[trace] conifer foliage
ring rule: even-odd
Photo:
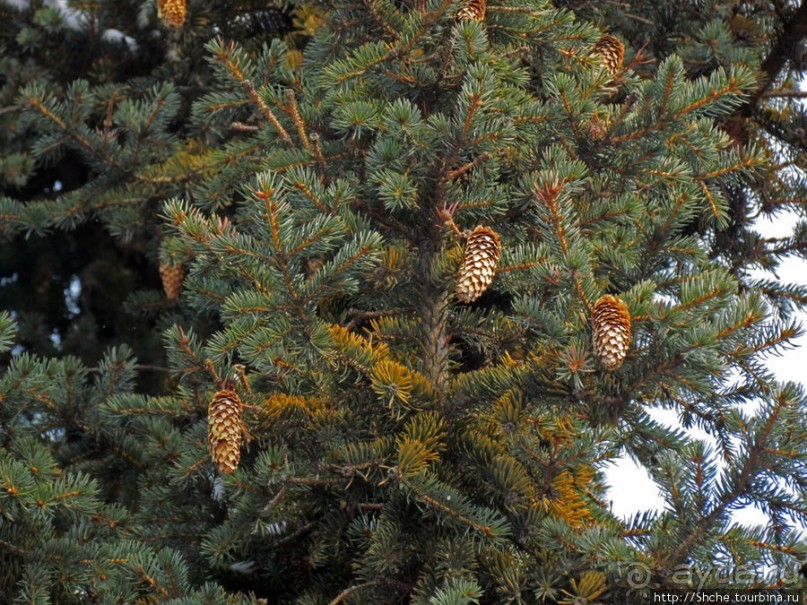
[[[293,36],[251,39],[247,25],[215,21],[225,2],[191,3],[181,28],[158,27],[181,60],[160,69],[165,80],[144,92],[138,79],[112,85],[78,80],[62,86],[32,73],[16,97],[32,163],[43,169],[62,154],[75,154],[92,175],[80,186],[52,199],[2,199],[5,234],[77,230],[92,216],[130,253],[149,260],[154,277],[116,311],[147,319],[160,334],[164,366],[138,362],[127,347],[112,348],[98,361],[45,357],[14,341],[25,328],[9,313],[0,314],[0,348],[6,360],[0,382],[0,597],[33,602],[417,603],[423,605],[623,602],[645,598],[649,588],[680,588],[681,566],[763,566],[779,576],[737,575],[743,586],[776,585],[805,555],[794,526],[807,520],[807,402],[799,386],[778,383],[764,368],[764,358],[788,345],[800,331],[789,315],[804,293],[792,288],[788,304],[770,304],[775,292],[752,290],[712,244],[732,223],[732,191],[752,189],[769,160],[755,145],[737,145],[719,125],[757,91],[759,60],[746,52],[692,75],[675,52],[651,66],[593,19],[541,0],[509,0],[499,5],[433,0],[402,2],[371,0],[295,8],[295,22],[313,36],[301,50]],[[624,453],[646,467],[666,500],[667,510],[620,520],[609,510],[602,468]],[[731,511],[751,503],[771,515],[771,525],[753,528],[732,524]],[[684,427],[695,426],[711,436],[708,443],[653,419],[656,408],[674,409]],[[160,292],[157,266],[182,268]],[[146,393],[138,379],[146,370],[162,374]],[[204,63],[187,54],[205,37]]]

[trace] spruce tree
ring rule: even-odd
[[[2,61],[21,75],[4,79],[4,145],[2,215],[8,250],[81,249],[77,262],[96,262],[118,296],[101,306],[118,328],[104,335],[97,313],[52,311],[64,328],[51,347],[18,297],[0,317],[0,345],[5,361],[0,390],[0,599],[41,602],[421,603],[425,604],[642,602],[653,588],[684,588],[694,569],[735,570],[730,587],[798,587],[794,570],[807,553],[795,527],[807,521],[806,399],[799,385],[779,383],[765,368],[765,358],[787,347],[800,331],[792,312],[806,300],[803,289],[753,281],[747,272],[800,248],[798,233],[789,248],[728,245],[754,236],[750,209],[764,207],[774,185],[793,197],[801,184],[779,181],[772,140],[748,132],[740,142],[728,124],[760,120],[768,56],[738,35],[733,14],[696,8],[667,17],[648,3],[640,14],[600,11],[597,4],[512,0],[497,5],[446,0],[338,2],[288,8],[296,32],[261,26],[262,11],[250,3],[185,4],[166,0],[160,7],[132,2],[82,6],[97,25],[72,29],[56,8],[5,9]],[[625,453],[648,469],[665,497],[667,510],[622,521],[609,511],[602,468]],[[46,32],[79,37],[88,56],[66,70]],[[113,23],[139,46],[108,55],[91,49]],[[732,523],[732,511],[754,504],[770,515],[771,525],[752,529]],[[643,48],[635,16],[670,34]],[[66,191],[43,191],[65,167],[81,169]],[[673,430],[653,420],[652,408],[675,409],[683,426]],[[676,46],[674,32],[700,32],[698,40]],[[709,432],[717,446],[692,438],[689,426]],[[725,576],[711,573],[701,587],[725,586]],[[7,253],[13,266],[27,267],[24,255]],[[776,23],[762,21],[759,34],[774,35]]]

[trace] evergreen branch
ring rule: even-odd
[[[798,9],[791,14],[789,19],[782,18],[784,25],[775,42],[762,62],[760,67],[765,76],[762,84],[750,97],[743,113],[748,116],[756,107],[760,99],[768,92],[770,88],[778,79],[780,74],[787,64],[789,59],[793,54],[793,49],[798,48],[801,42],[807,35],[807,1],[802,0]]]
[[[443,178],[447,181],[453,180],[491,158],[491,154],[489,152],[485,152],[470,162],[456,169],[448,171]]]
[[[384,510],[385,505],[382,503],[359,503],[358,506],[360,510],[376,511],[380,511]]]
[[[478,523],[450,507],[443,504],[422,491],[402,474],[396,473],[394,477],[414,493],[426,504],[443,512],[455,519],[482,533],[487,537],[496,537],[493,528]]]
[[[738,162],[719,168],[698,176],[699,179],[711,179],[719,177],[731,172],[739,172],[762,164],[766,161],[762,157],[750,158],[746,157]]]
[[[105,164],[130,175],[138,181],[150,184],[158,184],[169,182],[165,179],[159,179],[151,178],[132,170],[131,165],[121,163],[115,156],[115,154],[102,151],[96,148],[89,139],[81,135],[77,129],[67,123],[52,111],[46,107],[38,97],[29,94],[28,105],[36,110],[43,116],[51,121],[82,147],[100,164]],[[137,199],[136,202],[142,202],[142,199]]]
[[[766,92],[761,95],[761,98],[807,98],[807,91],[776,91],[772,92]]]
[[[666,569],[672,569],[686,557],[690,549],[713,524],[722,516],[724,512],[740,498],[745,495],[754,473],[758,471],[758,458],[768,451],[767,442],[777,423],[779,416],[784,408],[790,405],[784,396],[783,392],[777,398],[777,405],[769,416],[759,436],[753,440],[747,457],[733,488],[724,494],[709,514],[703,517],[697,525],[678,546],[678,547],[661,560],[661,566]]]
[[[443,15],[454,2],[454,0],[443,0],[443,3],[430,12],[422,16],[421,26],[415,34],[413,34],[407,44],[394,50],[394,56],[405,56],[420,42],[421,38],[430,32],[432,27]]]
[[[329,265],[332,265],[330,271],[331,277],[346,273],[348,269],[359,262],[364,259],[377,248],[377,241],[372,241],[361,243],[354,253],[341,259],[338,255]],[[325,291],[329,284],[326,280],[322,280],[319,284],[304,296],[302,300],[304,304],[308,302],[313,301]],[[335,261],[339,261],[337,265]]]
[[[533,186],[533,193],[549,210],[555,232],[557,238],[564,256],[568,256],[570,248],[566,233],[563,224],[563,218],[558,207],[557,199],[567,182],[566,178],[561,180],[545,184],[542,186],[536,182]],[[577,294],[587,311],[589,316],[591,316],[593,308],[587,296],[580,280],[577,271],[572,271],[572,280]]]
[[[347,315],[352,318],[343,326],[350,331],[356,324],[364,321],[410,313],[414,310],[411,307],[372,311],[354,308],[347,309]]]
[[[783,553],[797,558],[803,556],[803,552],[802,549],[789,547],[752,540],[750,544],[758,548],[775,552]]]
[[[304,181],[296,179],[293,179],[290,184],[305,195],[321,212],[326,213],[330,211],[325,204],[324,204],[313,194]],[[298,249],[304,246],[300,245]]]
[[[667,107],[676,82],[676,73],[672,70],[667,70],[667,76],[660,103],[660,110],[659,112],[661,116],[667,116]]]
[[[171,368],[149,364],[138,364],[134,366],[134,370],[145,371],[152,371],[168,373],[173,372]],[[93,368],[89,371],[97,371],[97,369]]]
[[[132,568],[134,572],[138,574],[139,577],[147,583],[163,597],[168,598],[170,594],[167,589],[161,586],[146,570],[142,565],[133,565]]]
[[[263,100],[258,93],[251,81],[244,79],[240,82],[247,94],[254,104],[256,104],[264,116],[273,126],[285,142],[289,144],[293,143],[292,139],[273,112]],[[242,74],[236,70],[233,74],[237,77]],[[228,62],[228,66],[232,65]],[[232,67],[235,68],[234,64]]]
[[[268,288],[246,267],[239,265],[237,269],[240,275],[259,292],[267,296],[271,296],[271,290]]]
[[[184,330],[181,326],[177,326],[177,329],[180,336],[180,341],[179,343],[180,347],[187,357],[196,361],[196,367],[200,368],[204,367],[210,371],[210,368],[208,364],[213,364],[209,359],[203,360],[191,349],[190,344],[191,340]],[[215,368],[213,368],[212,373],[216,381],[218,381],[218,376],[216,375]]]
[[[305,125],[299,112],[295,92],[291,89],[287,89],[285,94],[288,107],[288,112],[291,116],[294,122],[298,132],[298,134],[305,150],[311,151],[311,144],[305,129]]]
[[[236,121],[230,124],[230,129],[237,131],[246,132],[251,132],[253,133],[259,131],[260,129],[258,126]]]
[[[539,260],[522,263],[517,265],[497,266],[495,270],[496,274],[509,272],[514,271],[520,271],[543,265],[546,262],[547,258],[546,256],[542,256]]]
[[[270,122],[284,141],[289,144],[293,144],[293,141],[272,110],[266,104],[258,93],[254,85],[242,72],[238,65],[232,60],[231,56],[234,46],[231,44],[216,56],[217,60],[225,65],[234,78],[239,82],[250,99],[258,108],[266,119]],[[219,48],[223,46],[223,41],[219,38],[218,43]]]
[[[274,201],[273,198],[276,191],[276,187],[271,187],[267,185],[260,190],[252,190],[253,195],[263,202],[266,211],[264,217],[269,221],[275,252],[272,257],[275,263],[281,271],[284,283],[288,290],[291,296],[295,299],[299,299],[299,293],[294,283],[294,279],[289,268],[280,234],[280,219],[279,214],[280,208],[280,204]],[[303,313],[302,308],[298,312]]]
[[[562,105],[566,113],[573,137],[577,140],[581,140],[581,134],[577,126],[576,121],[574,118],[575,113],[572,109],[566,94],[565,88],[559,91]]]
[[[313,147],[313,151],[317,161],[320,170],[322,182],[327,184],[329,180],[327,164],[323,154],[320,136],[317,132],[311,134],[310,139]],[[336,207],[331,210],[335,214],[337,209]]]
[[[369,12],[373,19],[382,29],[386,35],[393,39],[397,39],[399,35],[394,28],[390,26],[387,22],[379,13],[376,4],[376,0],[364,0],[365,5],[369,8]]]
[[[671,69],[668,78],[665,82],[664,94],[661,107],[660,116],[649,125],[629,133],[611,138],[613,144],[644,138],[655,132],[664,130],[671,123],[712,103],[724,97],[731,96],[739,96],[743,94],[742,87],[733,74],[729,76],[728,83],[719,89],[710,89],[708,93],[668,116],[666,107],[674,86],[677,82]],[[645,102],[649,103],[650,99],[646,97]]]
[[[39,98],[30,96],[28,100],[29,105],[35,109],[45,117],[52,121],[57,127],[66,133],[88,151],[98,161],[109,165],[117,169],[124,170],[124,167],[110,154],[100,154],[88,139],[80,134],[57,115],[50,110],[43,104]]]
[[[384,72],[384,75],[392,79],[406,84],[412,86],[416,86],[418,82],[416,78],[408,73],[406,74],[397,73],[389,70]]]
[[[0,539],[0,543],[6,548],[8,552],[12,553],[20,557],[27,557],[31,555],[31,550],[23,549],[17,545],[4,540]]]
[[[344,589],[336,598],[329,602],[329,605],[337,605],[354,593],[380,584],[381,579],[376,579]]]
[[[272,544],[276,547],[280,547],[290,543],[293,543],[302,536],[309,532],[317,526],[317,521],[313,521],[299,527],[298,529]]]
[[[289,476],[285,478],[283,482],[294,485],[317,486],[344,486],[346,480],[337,478],[299,477]]]
[[[684,107],[673,114],[673,119],[678,119],[687,114],[691,113],[704,106],[724,96],[733,95],[738,95],[742,94],[742,89],[738,84],[734,75],[730,75],[728,84],[720,90],[711,90],[709,94],[702,98]]]
[[[697,407],[694,403],[683,398],[677,395],[666,385],[661,384],[660,387],[665,396],[676,403],[689,413],[711,424],[723,422],[724,418],[722,412],[719,419],[712,413],[705,412]],[[671,372],[669,375],[675,376]]]
[[[469,133],[472,121],[477,109],[481,106],[481,94],[477,93],[472,93],[470,97],[470,102],[460,135],[460,141],[464,141]]]
[[[59,411],[59,407],[51,398],[44,394],[40,392],[29,389],[28,392],[31,395],[37,400],[44,404],[48,408],[52,411],[57,412]]]
[[[270,500],[260,511],[260,515],[266,515],[270,513],[273,508],[277,505],[287,492],[288,488],[288,483],[284,481],[280,488],[277,492]]]
[[[713,196],[705,182],[701,178],[696,179],[696,180],[706,197],[712,210],[713,217],[718,218],[721,214],[720,210]]]
[[[687,192],[682,192],[678,197],[672,209],[668,213],[667,217],[659,229],[661,237],[652,241],[655,247],[659,246],[662,242],[663,237],[669,233],[674,223],[689,200],[689,196]],[[651,250],[648,250],[649,254],[653,254]]]

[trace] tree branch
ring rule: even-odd
[[[776,81],[784,68],[789,58],[793,55],[793,51],[807,34],[807,0],[802,0],[801,4],[788,20],[784,21],[784,28],[768,54],[762,62],[761,69],[764,75],[764,81],[762,85],[750,98],[744,110],[745,114],[749,115],[754,109],[759,101]]]

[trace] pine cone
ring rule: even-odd
[[[616,74],[620,69],[622,65],[624,56],[624,46],[619,39],[611,35],[605,35],[598,40],[593,49],[592,55],[601,58],[603,62],[612,74]]]
[[[603,140],[607,132],[607,124],[602,121],[599,116],[595,112],[589,124],[589,139],[594,142],[598,142]]]
[[[477,226],[470,235],[465,247],[463,263],[458,273],[456,285],[456,293],[459,300],[465,303],[469,303],[480,297],[493,281],[496,265],[500,255],[500,243],[498,234],[488,227]]]
[[[602,364],[607,370],[616,370],[621,366],[625,358],[631,342],[631,325],[630,314],[626,303],[616,296],[604,295],[597,300],[594,306],[592,319],[593,327],[593,341],[594,349]]]
[[[462,0],[463,6],[456,14],[457,21],[464,21],[473,20],[483,22],[486,14],[486,0]]]
[[[185,274],[185,270],[184,266],[180,265],[161,264],[159,270],[166,296],[170,300],[177,300],[180,295]]]
[[[221,390],[215,394],[209,406],[208,413],[208,439],[210,455],[221,474],[232,474],[236,469],[240,460],[240,453],[244,431],[242,403],[236,392],[229,390]]]
[[[185,21],[187,8],[186,0],[157,0],[158,10],[158,15],[166,26],[170,28],[176,28],[182,26]]]

